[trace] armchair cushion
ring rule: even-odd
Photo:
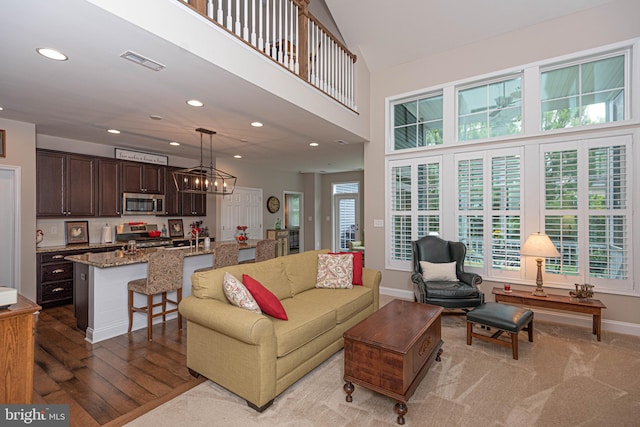
[[[446,281],[444,282],[458,281],[456,274],[456,261],[439,263],[433,263],[426,261],[419,261],[422,272],[422,276],[424,281]]]

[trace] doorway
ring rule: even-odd
[[[21,171],[19,167],[5,166],[0,166],[0,192],[3,196],[3,201],[0,205],[0,219],[6,226],[1,229],[0,234],[3,244],[0,250],[0,284],[17,289],[20,293],[20,267],[21,245],[19,237],[21,234],[21,224],[19,211],[20,201],[19,197],[20,193],[20,181]]]
[[[304,251],[303,242],[304,242],[302,222],[303,214],[303,193],[299,192],[294,192],[284,191],[284,227],[289,230],[289,253],[296,253]]]
[[[348,241],[361,240],[359,182],[351,182],[347,183],[333,184],[333,204],[334,208],[333,219],[333,251],[349,251]]]

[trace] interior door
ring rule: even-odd
[[[223,196],[221,206],[221,234],[218,241],[223,241],[234,240],[238,225],[245,225],[248,227],[246,231],[249,239],[263,239],[263,231],[262,220],[263,216],[262,205],[262,189],[236,187],[233,194]]]
[[[354,240],[360,240],[360,223],[359,225],[360,212],[359,199],[358,194],[336,194],[334,197],[334,228],[333,251],[348,251],[348,242]]]

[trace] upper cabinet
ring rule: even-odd
[[[113,159],[98,159],[98,216],[120,216],[122,203],[121,196],[121,184],[122,180],[121,173],[121,161]]]
[[[91,157],[43,150],[38,150],[36,157],[37,217],[57,217],[62,216],[85,217],[96,216],[96,190],[97,186],[96,179],[96,160]]]
[[[122,192],[142,193],[163,194],[165,189],[165,176],[166,168],[162,166],[150,164],[125,161],[121,163],[122,167],[123,185]]]
[[[170,216],[177,216],[181,215],[181,193],[178,192],[174,181],[172,172],[180,168],[168,167],[166,169],[165,196],[165,215]]]

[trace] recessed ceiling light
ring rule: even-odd
[[[119,130],[115,129],[108,129],[107,132],[114,134],[120,134],[121,132]]]
[[[195,99],[191,99],[191,100],[186,101],[187,104],[194,107],[200,107],[204,106],[204,103],[200,101]]]
[[[319,144],[315,142],[313,142],[309,144],[311,147],[315,147],[319,146]]]
[[[180,143],[175,141],[173,141],[169,143],[170,145],[175,146],[180,146]]]
[[[241,159],[243,157],[240,155],[234,155],[233,157],[237,159]]]
[[[253,122],[252,121],[251,126],[256,127],[261,127],[264,125],[260,122],[255,121],[257,122]]]
[[[35,50],[41,55],[45,57],[54,60],[61,61],[65,61],[69,58],[68,57],[62,53],[54,49],[48,48],[39,48]]]
[[[0,107],[0,111],[4,110],[3,109],[3,107]]]

